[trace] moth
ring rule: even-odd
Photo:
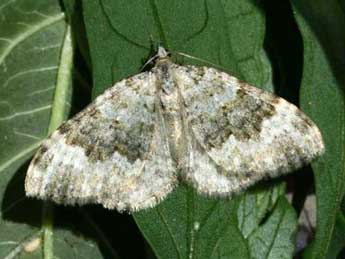
[[[324,152],[324,145],[319,129],[309,118],[294,105],[279,97],[249,85],[226,73],[210,67],[182,66],[172,62],[166,50],[160,46],[153,70],[135,75],[117,83],[97,98],[86,108],[74,117],[61,125],[40,147],[29,166],[25,182],[26,195],[63,204],[77,204],[96,203],[101,204],[106,208],[132,212],[155,206],[167,196],[181,180],[196,188],[198,193],[210,196],[227,197],[244,190],[264,178],[275,177],[299,168]]]

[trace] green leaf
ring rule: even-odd
[[[304,50],[304,62],[301,95],[301,104],[303,109],[317,124],[320,128],[326,145],[326,152],[317,162],[313,163],[317,200],[317,227],[315,240],[307,258],[325,258],[330,244],[340,203],[344,195],[345,171],[345,106],[344,99],[345,81],[344,66],[345,49],[344,45],[345,39],[344,27],[345,27],[344,11],[339,4],[339,1],[332,0],[326,2],[321,0],[313,1],[306,0],[298,1],[292,0],[295,16],[303,38]]]
[[[81,1],[73,0],[63,0],[63,4],[67,18],[67,19],[70,25],[71,24],[73,36],[75,40],[75,42],[78,48],[77,48],[81,53],[83,59],[77,59],[77,62],[81,61],[87,65],[89,70],[91,66],[91,63],[89,55],[88,44],[88,43],[86,35],[82,12],[82,3]],[[83,76],[85,76],[85,73],[83,73]]]
[[[228,258],[230,254],[232,258],[292,258],[294,251],[294,240],[296,229],[296,218],[294,210],[282,195],[285,190],[283,185],[280,185],[270,191],[264,191],[256,190],[247,192],[241,200],[240,205],[237,210],[237,218],[239,229],[232,226],[234,225],[229,226],[227,230],[222,237],[219,243],[217,251],[214,254],[214,258]]]
[[[251,249],[251,258],[256,258],[260,259],[263,258],[292,258],[294,251],[294,242],[292,242],[296,229],[296,219],[295,212],[287,201],[283,196],[278,202],[275,209],[272,214],[266,222],[260,227],[253,232],[248,238]]]
[[[2,1],[0,8],[0,14],[2,18],[0,22],[0,71],[0,172],[1,176],[0,187],[1,216],[0,223],[0,258],[73,258],[77,255],[86,258],[93,258],[102,256],[95,243],[64,229],[53,232],[52,219],[52,213],[43,215],[43,224],[41,224],[42,202],[26,199],[24,192],[24,179],[27,166],[26,162],[43,139],[67,117],[71,107],[71,72],[73,48],[71,42],[71,34],[60,8],[58,1],[37,0],[33,1]]]
[[[235,224],[229,224],[225,230],[222,237],[219,240],[217,247],[214,251],[211,259],[227,259],[230,255],[232,259],[233,258],[240,258],[242,259],[251,258],[247,240],[246,241],[243,237],[241,232]]]
[[[94,81],[93,96],[95,97],[121,79],[140,72],[142,65],[155,54],[158,44],[168,48],[180,64],[199,64],[219,67],[242,79],[271,91],[273,91],[271,68],[263,48],[265,21],[261,8],[249,0],[227,1],[152,1],[114,1],[106,0],[100,1],[87,0],[83,1],[84,19],[89,42]],[[294,242],[293,234],[296,227],[296,221],[292,207],[283,198],[279,199],[283,194],[283,186],[269,188],[265,185],[247,195],[237,196],[230,200],[206,198],[199,195],[191,188],[182,184],[163,202],[153,209],[135,213],[134,217],[140,229],[158,258],[243,258],[249,258],[259,252],[272,259],[277,254],[292,257]],[[191,59],[178,55],[180,51],[196,58]],[[264,240],[267,246],[260,245],[258,240]],[[275,235],[266,236],[268,231],[274,231]],[[249,214],[241,214],[245,210]]]
[[[332,259],[333,258],[337,258],[337,257],[341,251],[345,249],[345,234],[344,236],[345,230],[345,217],[343,213],[339,212],[337,215],[335,226],[332,238],[328,252],[326,258]]]
[[[221,237],[223,233],[231,222],[230,212],[235,209],[235,201],[231,204],[225,200],[206,199],[196,194],[192,188],[184,186],[180,186],[177,190],[172,193],[166,200],[155,208],[150,210],[146,210],[135,214],[135,219],[146,238],[159,258],[209,258],[216,247],[217,242]]]
[[[268,191],[263,191],[264,188],[258,188],[255,190],[251,190],[246,193],[242,198],[239,206],[237,211],[238,225],[243,235],[246,239],[252,235],[256,230],[267,215],[267,213],[273,209],[277,202],[280,196],[284,195],[285,189],[284,185],[280,184]]]

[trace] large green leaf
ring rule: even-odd
[[[341,200],[344,196],[345,170],[345,104],[344,100],[345,80],[345,34],[344,30],[345,22],[344,10],[337,0],[326,1],[292,0],[296,19],[302,35],[304,47],[304,63],[301,96],[301,103],[302,107],[320,127],[326,144],[326,153],[313,166],[315,174],[315,180],[317,200],[317,223],[316,236],[308,258],[325,258],[330,244]]]
[[[183,52],[198,59],[190,59],[176,55],[172,55],[180,63],[195,63],[212,66],[213,64],[251,83],[273,91],[271,69],[263,48],[265,20],[260,8],[250,0],[242,1],[114,1],[106,0],[100,1],[87,0],[83,2],[84,18],[89,42],[94,81],[93,96],[97,96],[120,79],[138,73],[144,62],[154,55],[159,43],[174,53]],[[292,257],[294,246],[293,234],[296,227],[296,221],[293,209],[282,196],[283,187],[269,188],[264,186],[245,195],[236,197],[231,200],[206,198],[196,194],[192,188],[182,185],[163,202],[155,208],[134,214],[134,218],[158,258],[229,258],[249,258],[258,254],[270,259],[280,254],[287,258]]]
[[[53,0],[15,1],[8,0],[0,3],[0,104],[0,172],[1,176],[0,185],[0,203],[1,207],[0,232],[0,258],[73,258],[77,257],[90,258],[102,257],[95,243],[75,233],[69,225],[70,230],[59,229],[55,232],[52,223],[53,210],[43,216],[43,226],[41,222],[42,202],[25,199],[24,191],[24,180],[28,159],[36,148],[49,132],[58,126],[69,113],[71,101],[71,71],[73,50],[71,40],[71,32],[66,23],[58,1]],[[68,223],[62,222],[65,228]],[[42,205],[46,209],[50,206]]]

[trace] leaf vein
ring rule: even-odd
[[[163,215],[159,210],[158,207],[156,210],[158,215],[161,219],[165,226],[168,231],[169,234],[173,242],[175,248],[178,255],[178,258],[182,258],[180,250],[178,248],[177,242],[170,229],[166,220]]]
[[[35,113],[43,111],[50,109],[51,109],[52,105],[49,104],[49,105],[44,106],[27,111],[16,112],[11,115],[6,116],[2,117],[0,117],[0,121],[4,121],[11,120],[19,116],[29,115]]]
[[[50,67],[44,67],[36,69],[33,69],[25,71],[19,72],[13,75],[7,79],[3,85],[2,89],[7,88],[7,87],[11,81],[13,81],[15,79],[24,75],[33,73],[42,72],[48,71],[55,70],[59,67],[55,66],[52,66]]]
[[[10,53],[16,46],[27,38],[29,37],[43,28],[55,23],[61,20],[65,17],[63,12],[59,14],[54,16],[43,16],[47,19],[37,24],[32,26],[31,28],[20,34],[15,38],[12,41],[5,50],[4,50],[2,55],[0,55],[0,64],[2,64],[6,58]],[[0,9],[1,11],[1,6]]]

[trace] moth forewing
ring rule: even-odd
[[[84,110],[65,123],[42,144],[31,163],[26,178],[25,189],[27,195],[66,204],[100,203],[107,208],[130,212],[155,206],[159,202],[177,185],[178,179],[186,181],[196,188],[199,193],[214,196],[229,196],[243,190],[265,177],[274,177],[294,170],[308,163],[323,152],[324,146],[319,129],[308,117],[295,106],[281,98],[249,85],[219,70],[207,67],[181,66],[172,62],[164,49],[160,47],[156,64],[151,71],[142,73],[120,81],[101,95]]]

